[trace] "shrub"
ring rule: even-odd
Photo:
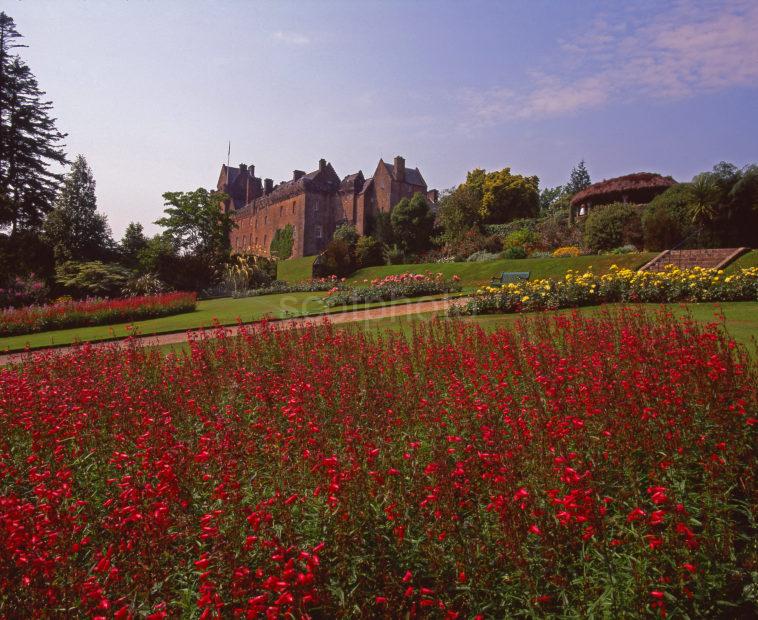
[[[78,297],[99,296],[112,297],[119,296],[127,284],[130,275],[129,271],[120,265],[103,263],[99,261],[83,262],[68,261],[56,267],[56,282],[73,295]]]
[[[90,299],[82,301],[71,301],[41,306],[30,306],[18,309],[10,309],[0,312],[0,336],[9,336],[84,326],[104,325],[159,317],[193,311],[196,306],[196,297],[194,293],[175,292],[160,295],[124,298],[125,299]]]
[[[377,240],[370,236],[362,236],[357,241],[355,245],[355,257],[359,268],[362,268],[381,265],[384,264],[383,245]]]
[[[131,297],[152,295],[156,295],[167,292],[167,286],[154,274],[144,274],[130,279],[124,289],[124,294]]]
[[[592,209],[586,217],[584,228],[584,242],[589,249],[595,252],[606,251],[625,244],[641,245],[642,237],[640,211],[639,206],[621,203],[614,203],[609,205],[599,206]]]
[[[539,235],[539,246],[545,249],[554,249],[558,247],[570,245],[582,246],[583,242],[582,227],[572,223],[569,218],[567,213],[558,213],[540,220],[537,227],[537,231]]]
[[[556,249],[552,254],[553,257],[577,257],[581,255],[581,251],[579,247],[573,246],[564,246]]]
[[[343,223],[334,230],[333,238],[344,242],[353,247],[358,241],[358,234],[354,225],[346,223]]]
[[[355,258],[352,248],[346,243],[338,239],[332,239],[321,254],[316,258],[313,264],[312,273],[314,278],[319,278],[328,277],[334,275],[338,277],[348,277],[355,269]]]
[[[494,253],[488,252],[485,250],[480,250],[467,258],[467,262],[481,262],[495,260],[499,258],[499,253]]]
[[[385,247],[383,251],[383,257],[386,264],[391,265],[407,263],[407,258],[405,252],[396,244]]]
[[[490,235],[496,235],[503,238],[514,232],[526,229],[526,230],[535,231],[537,227],[539,220],[535,218],[519,218],[504,224],[489,224],[485,226],[485,232]]]
[[[528,253],[535,248],[539,240],[537,233],[532,230],[525,228],[509,233],[505,238],[503,242],[504,248],[523,248]]]
[[[292,253],[294,238],[294,227],[290,224],[288,224],[284,227],[276,230],[270,244],[270,250],[271,256],[280,260],[284,260],[290,257]]]
[[[639,250],[633,245],[626,245],[611,249],[609,253],[615,255],[620,255],[637,252]]]
[[[445,246],[444,252],[449,256],[453,256],[456,261],[464,261],[472,254],[481,250],[492,251],[489,238],[484,235],[477,229],[470,229],[456,241]]]
[[[276,278],[277,268],[276,261],[260,256],[241,254],[232,257],[232,263],[225,267],[223,279],[223,286],[229,295],[234,295],[239,292],[269,286]]]
[[[263,296],[272,294],[276,294],[300,292],[322,292],[340,288],[344,285],[335,275],[330,277],[313,279],[290,283],[285,281],[276,280],[266,286],[253,289],[240,289],[233,292],[232,296],[236,298],[241,298]]]
[[[527,258],[527,254],[526,250],[522,247],[509,247],[504,250],[501,255],[503,259],[523,259]]]
[[[416,274],[406,273],[378,278],[371,281],[365,280],[363,285],[357,284],[344,285],[339,288],[334,288],[323,302],[328,306],[332,307],[341,305],[370,303],[444,293],[457,292],[461,290],[460,279],[457,275],[447,280],[441,273],[433,274],[429,272],[425,274]]]
[[[18,276],[12,278],[4,285],[0,284],[0,309],[8,307],[19,307],[27,305],[37,304],[43,302],[49,296],[49,290],[43,281],[32,274],[26,277]]]

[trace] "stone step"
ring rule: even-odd
[[[746,248],[708,248],[704,249],[664,251],[640,269],[646,271],[663,271],[668,264],[684,270],[696,267],[709,268],[721,268],[749,249]]]

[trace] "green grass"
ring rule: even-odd
[[[304,257],[284,260],[277,263],[277,279],[289,282],[297,282],[302,280],[311,279],[312,265],[316,257],[313,256]]]
[[[223,325],[234,325],[240,322],[247,323],[256,321],[266,316],[273,318],[286,318],[405,304],[442,298],[448,295],[433,295],[383,302],[326,308],[322,302],[325,292],[310,293],[288,293],[236,299],[232,298],[223,298],[199,301],[196,311],[187,313],[143,321],[111,325],[75,328],[24,335],[0,339],[0,352],[17,351],[27,348],[33,349],[70,344],[76,342],[91,342],[126,337],[134,333],[147,336],[164,333],[178,332],[211,326],[217,323]]]
[[[751,250],[740,257],[725,268],[725,273],[732,273],[738,271],[739,269],[753,267],[758,267],[758,250]]]
[[[732,302],[719,304],[668,304],[664,306],[679,316],[688,315],[697,321],[705,323],[716,321],[721,322],[720,314],[723,313],[725,329],[735,341],[746,346],[754,357],[758,357],[758,302]],[[402,315],[377,319],[363,320],[337,325],[338,328],[358,327],[373,332],[399,331],[407,335],[411,333],[414,324],[434,317],[438,313],[422,313],[413,315]],[[497,329],[513,327],[519,319],[532,316],[536,313],[515,313],[513,314],[485,315],[473,317],[464,317],[460,319],[480,326],[486,331],[493,331]],[[189,349],[187,342],[178,344],[162,345],[158,347],[163,354],[180,353]],[[578,313],[591,315],[601,313],[601,307],[596,306],[576,309]],[[651,312],[655,312],[663,306],[653,304],[639,306]],[[572,314],[573,308],[551,312],[550,314]]]
[[[678,304],[668,304],[664,306],[678,316],[690,315],[695,321],[706,322],[721,321],[720,314],[724,316],[724,325],[728,332],[736,341],[746,345],[755,353],[758,336],[758,302],[730,302],[718,304],[706,303]],[[400,330],[406,333],[410,332],[414,322],[431,318],[435,313],[423,313],[423,314],[389,317],[356,322],[347,325],[357,325],[372,331]],[[513,326],[520,318],[527,317],[536,313],[514,313],[512,314],[482,315],[471,317],[463,317],[462,320],[476,324],[487,330]],[[602,311],[603,305],[576,309],[579,313],[592,315]],[[638,307],[654,312],[662,306],[655,304],[643,304]],[[566,309],[552,312],[551,314],[571,314],[575,309]]]
[[[349,282],[376,278],[408,272],[413,273],[423,273],[427,271],[443,273],[447,278],[456,275],[460,276],[465,289],[470,290],[489,282],[493,276],[498,276],[502,271],[515,272],[529,271],[531,279],[561,277],[569,270],[585,271],[591,267],[595,273],[603,274],[614,264],[620,267],[638,268],[654,257],[656,253],[635,253],[623,255],[592,255],[576,257],[558,258],[501,259],[483,262],[436,263],[393,265],[367,268],[359,270],[349,278]]]
[[[140,334],[147,335],[211,326],[215,320],[222,324],[233,324],[239,321],[248,322],[257,320],[267,315],[278,318],[291,314],[303,314],[316,312],[324,309],[321,300],[323,293],[291,293],[238,299],[226,298],[199,301],[196,310],[192,312],[131,323]],[[65,344],[69,344],[76,341],[92,341],[129,336],[130,332],[127,328],[129,323],[111,325],[75,328],[4,338],[0,339],[0,351],[21,349],[27,346],[35,348]]]

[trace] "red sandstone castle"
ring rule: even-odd
[[[394,157],[394,164],[387,164],[381,158],[372,177],[366,179],[361,171],[347,176],[341,180],[330,163],[321,158],[318,170],[308,173],[295,169],[292,179],[275,185],[271,179],[262,180],[254,175],[254,166],[229,167],[223,164],[216,188],[230,196],[224,204],[224,210],[231,213],[237,226],[230,234],[233,253],[247,251],[268,255],[271,242],[277,230],[289,225],[293,228],[292,258],[319,254],[332,237],[336,227],[343,223],[353,224],[360,235],[366,234],[370,230],[372,218],[379,212],[388,212],[402,199],[421,192],[434,204],[437,200],[437,190],[429,190],[418,168],[407,169],[404,158]]]

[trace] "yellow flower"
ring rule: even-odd
[[[525,296],[523,297],[522,297],[521,301],[524,302],[526,302],[530,300],[529,296]]]

